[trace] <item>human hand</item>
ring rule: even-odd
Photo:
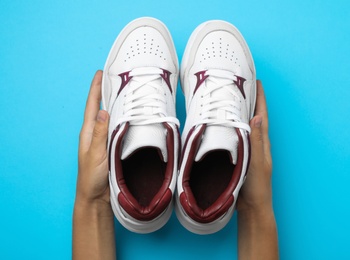
[[[271,186],[272,164],[272,160],[270,150],[270,143],[268,135],[268,119],[266,101],[264,91],[261,82],[257,80],[257,95],[255,115],[250,122],[251,132],[250,138],[251,142],[251,159],[246,180],[241,189],[237,202],[237,211],[254,210],[258,211],[265,209],[272,210],[272,190]]]
[[[92,203],[97,202],[102,202],[110,207],[110,196],[108,180],[108,170],[107,143],[107,139],[109,116],[107,112],[108,111],[100,110],[101,94],[102,71],[97,71],[92,81],[88,98],[86,103],[86,107],[84,117],[84,122],[80,133],[79,154],[79,165],[77,187],[76,198],[76,202]]]
[[[237,201],[238,221],[238,259],[242,260],[249,259],[266,259],[270,260],[279,259],[277,227],[272,206],[272,189],[271,185],[272,163],[268,133],[268,120],[266,102],[264,93],[261,82],[257,80],[257,97],[255,115],[250,122],[251,132],[250,138],[251,142],[251,159],[246,180],[242,188]]]
[[[110,195],[108,177],[107,139],[109,116],[106,111],[100,110],[101,94],[102,71],[97,71],[91,84],[89,95],[87,100],[83,124],[80,135],[79,150],[79,165],[77,187],[73,218],[73,248],[72,255],[74,260],[87,259],[116,259],[115,237],[114,230],[114,215],[110,203]]]

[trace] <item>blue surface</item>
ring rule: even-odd
[[[202,1],[99,1],[36,1],[1,0],[0,5],[0,163],[0,259],[69,259],[71,255],[71,222],[75,191],[78,137],[90,82],[95,71],[102,68],[110,48],[120,30],[132,19],[143,16],[153,16],[163,21],[172,33],[180,61],[188,38],[196,26],[209,19],[224,19],[236,25],[246,38],[254,57],[258,76],[263,82],[267,96],[270,120],[270,134],[274,164],[273,179],[274,206],[278,225],[281,259],[350,259],[349,239],[350,225],[349,193],[350,175],[350,71],[350,1],[307,1],[303,0],[285,1],[234,1],[230,0]],[[161,230],[149,235],[134,234],[116,224],[117,249],[119,259],[236,259],[236,215],[226,228],[214,235],[202,236],[191,234],[182,227],[173,214],[169,223]],[[178,91],[178,115],[183,126],[185,116],[183,95]]]

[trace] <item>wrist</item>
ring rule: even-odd
[[[110,203],[107,202],[103,200],[97,199],[99,200],[88,200],[77,197],[74,204],[74,215],[78,217],[78,216],[93,217],[93,218],[106,217],[114,218],[114,216]]]
[[[249,189],[248,191],[253,190],[254,190],[254,193],[250,192],[247,192],[247,190],[242,190],[238,197],[237,205],[236,208],[238,212],[256,213],[260,213],[268,211],[273,211],[272,200],[272,188],[270,183],[265,184],[267,185],[261,185],[258,190],[257,187],[251,186],[247,187]],[[243,188],[246,188],[244,185]]]
[[[114,222],[114,215],[110,204],[106,200],[98,199],[90,200],[82,199],[77,196],[74,206],[73,223],[73,259],[115,259],[115,245]]]
[[[272,205],[270,202],[269,204],[261,205],[257,207],[248,207],[238,212],[237,222],[238,230],[238,251],[239,259],[278,259],[278,248],[277,227]]]
[[[239,210],[237,210],[238,214],[238,217],[246,219],[252,221],[257,222],[261,222],[267,220],[274,220],[274,213],[272,203],[270,202],[271,203],[259,204],[261,205],[256,205],[253,207],[246,207],[242,208]]]

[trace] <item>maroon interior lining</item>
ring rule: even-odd
[[[149,206],[150,203],[159,190],[163,183],[164,179],[164,175],[166,167],[166,163],[162,161],[156,148],[149,147],[141,149],[132,154],[128,159],[122,160],[122,166],[125,183],[129,190],[133,196],[141,206],[145,207]]]
[[[149,161],[147,160],[153,160],[155,156],[159,156],[157,148],[152,148],[156,151],[156,155],[154,151],[149,154],[149,150],[143,152],[139,155],[135,154],[143,162],[141,168],[136,157],[134,158],[130,157],[130,162],[125,162],[129,165],[123,165],[121,158],[121,144],[125,134],[128,129],[129,125],[128,122],[120,134],[115,147],[115,177],[121,192],[118,195],[118,200],[122,208],[133,217],[139,220],[145,221],[152,220],[164,211],[171,201],[173,193],[169,188],[173,176],[174,160],[174,133],[171,127],[166,123],[163,124],[167,131],[167,135],[166,139],[167,143],[168,160],[167,164],[163,162],[154,167],[153,162]],[[146,173],[145,168],[147,172],[157,170],[156,174],[152,173],[150,180],[148,175],[141,173]],[[132,169],[126,171],[132,174],[124,173],[125,167]],[[162,177],[160,177],[160,167],[162,170]],[[142,185],[144,181],[146,181],[146,185]],[[151,188],[149,183],[153,183]],[[144,159],[145,153],[147,158]],[[137,178],[143,178],[140,180]],[[141,187],[147,187],[144,189]]]
[[[242,136],[239,129],[235,129],[238,137],[237,160],[236,166],[233,166],[227,186],[219,193],[218,190],[209,195],[200,193],[204,193],[204,188],[201,190],[197,188],[201,185],[194,185],[194,179],[191,180],[193,172],[194,159],[201,141],[201,137],[207,126],[203,125],[194,138],[188,156],[183,175],[183,180],[182,182],[184,191],[180,196],[180,200],[183,208],[190,217],[196,221],[203,223],[208,223],[213,221],[224,214],[232,205],[235,199],[232,194],[238,183],[240,178],[243,165],[244,150]],[[219,167],[223,167],[226,173],[223,174],[224,178],[229,178],[227,173],[228,167],[226,166],[222,166],[217,162],[215,162],[215,167],[211,169],[211,173],[215,173],[215,178],[221,175],[216,172],[223,170]],[[202,166],[196,170],[198,176],[202,173],[205,173],[208,169]],[[205,180],[206,186],[209,186],[209,180]],[[210,181],[216,182],[211,177]],[[214,184],[215,188],[220,185]],[[214,200],[218,193],[220,195]],[[193,187],[198,190],[193,191]],[[211,160],[212,164],[214,161],[212,158]],[[194,177],[198,179],[200,179],[199,177]],[[212,187],[211,190],[215,190]],[[203,201],[197,201],[199,199]],[[220,163],[221,158],[219,160]]]
[[[223,193],[227,187],[233,175],[234,165],[231,163],[229,153],[224,150],[217,150],[207,154],[201,161],[193,163],[190,177],[189,184],[198,206],[204,210],[211,206],[219,197]]]

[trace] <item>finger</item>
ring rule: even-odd
[[[102,71],[97,71],[92,81],[89,93],[87,100],[86,105],[84,116],[84,122],[81,131],[80,136],[79,151],[86,151],[89,149],[91,142],[93,131],[95,125],[97,114],[99,110],[100,103],[101,97],[101,87],[102,75]]]
[[[253,118],[250,122],[251,131],[250,138],[251,145],[252,161],[260,160],[264,158],[264,152],[263,133],[262,126],[263,120],[262,116],[258,115],[253,117]]]
[[[104,110],[100,110],[98,113],[95,125],[93,132],[90,149],[89,148],[89,153],[91,153],[91,155],[99,157],[106,154],[107,138],[108,134],[108,130],[109,116],[108,112]]]
[[[97,71],[92,81],[88,98],[86,104],[85,114],[84,117],[84,124],[86,123],[90,123],[94,124],[95,123],[97,114],[100,109],[101,95],[102,72],[102,71],[98,70],[100,71]],[[93,125],[92,128],[93,130]]]
[[[255,115],[263,116],[262,117],[262,136],[264,145],[265,155],[270,153],[270,143],[268,135],[268,116],[266,99],[262,84],[260,80],[258,80],[257,83],[257,95],[256,108]]]
[[[257,95],[256,104],[255,115],[259,115],[262,116],[264,124],[264,128],[268,129],[268,120],[267,107],[265,94],[263,89],[262,84],[260,80],[257,80]]]

